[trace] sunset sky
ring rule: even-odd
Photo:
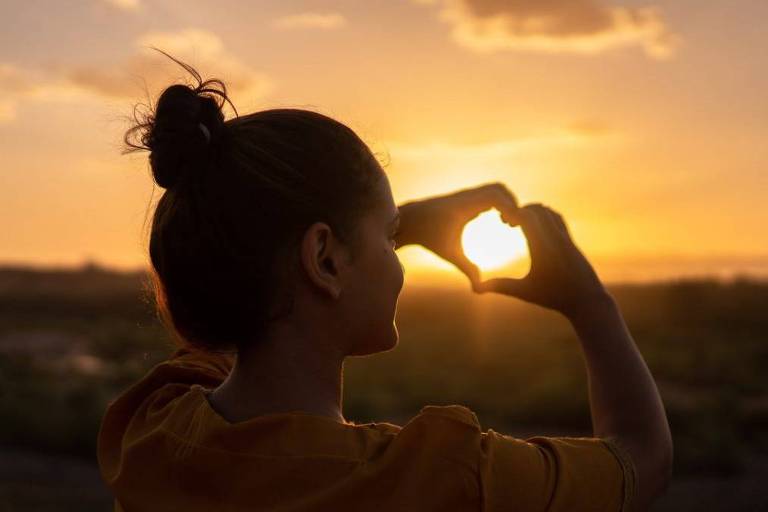
[[[163,190],[153,187],[146,154],[121,155],[121,138],[134,102],[145,100],[145,85],[153,99],[168,84],[186,78],[180,68],[146,47],[153,44],[194,65],[206,77],[222,78],[231,88],[232,98],[240,113],[276,107],[308,108],[335,117],[355,130],[381,158],[399,202],[495,181],[505,182],[521,203],[542,202],[563,214],[578,245],[605,280],[646,280],[678,275],[748,273],[768,276],[768,65],[767,1],[756,0],[643,2],[584,0],[217,1],[95,0],[67,2],[50,0],[0,3],[0,264],[77,265],[85,261],[126,269],[147,265],[144,214]],[[419,248],[407,248],[400,253],[409,276],[458,276]]]

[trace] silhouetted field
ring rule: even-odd
[[[111,498],[101,485],[95,466],[95,438],[106,403],[174,350],[143,289],[143,273],[121,274],[91,266],[78,271],[45,271],[14,268],[0,270],[0,510],[111,510]],[[394,351],[348,360],[345,366],[344,395],[345,417],[359,422],[386,421],[402,424],[427,404],[464,404],[475,411],[484,427],[522,437],[533,435],[591,435],[586,373],[577,339],[567,320],[559,314],[509,297],[472,294],[468,289],[419,287],[415,282],[405,286],[398,308],[399,345]],[[768,510],[768,378],[768,284],[743,278],[727,282],[704,280],[608,286],[620,305],[635,340],[657,380],[671,422],[675,443],[675,483],[653,510]]]

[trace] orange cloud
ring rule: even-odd
[[[536,0],[412,0],[420,4],[440,6],[439,19],[452,26],[452,36],[458,44],[478,52],[491,52],[505,50],[523,50],[559,53],[594,54],[620,47],[641,46],[647,55],[653,58],[663,59],[671,56],[679,44],[681,38],[670,31],[657,7],[626,7],[610,6],[599,0],[550,0],[545,2]]]
[[[115,8],[126,11],[138,10],[141,6],[140,0],[104,0],[104,2]]]
[[[346,20],[341,14],[335,13],[322,14],[320,13],[302,13],[298,14],[285,16],[274,20],[273,25],[277,29],[323,29],[327,30],[340,28],[346,24]]]
[[[24,92],[29,89],[30,85],[26,79],[15,66],[8,64],[0,64],[0,122],[7,122],[15,118],[16,112],[16,98],[19,94]]]
[[[611,128],[606,122],[591,118],[576,119],[568,125],[567,128],[570,132],[575,134],[588,137],[593,136],[601,136],[613,133]]]
[[[141,91],[139,83],[146,84],[148,88],[165,86],[169,80],[168,70],[172,68],[177,72],[182,70],[166,57],[150,48],[154,46],[196,67],[205,78],[214,77],[223,79],[233,94],[248,101],[260,99],[274,89],[274,83],[269,77],[255,71],[228,51],[219,37],[211,32],[197,29],[189,29],[176,32],[150,32],[139,37],[136,42],[139,51],[120,65],[113,67],[91,67],[74,69],[66,72],[66,76],[73,84],[108,97],[135,97]]]
[[[19,102],[27,100],[35,100],[39,101],[52,100],[66,101],[82,95],[78,89],[65,81],[33,69],[26,69],[9,63],[0,63],[0,123],[12,122],[17,116]]]
[[[247,103],[259,101],[274,89],[274,83],[268,76],[257,72],[226,50],[220,38],[211,32],[193,29],[174,32],[153,32],[144,34],[136,40],[137,52],[116,65],[71,68],[65,65],[52,68],[46,71],[22,68],[8,63],[0,63],[0,123],[12,122],[16,117],[19,103],[23,101],[91,101],[102,102],[106,99],[137,99],[147,92],[155,91],[174,80],[190,79],[180,67],[149,47],[154,46],[196,67],[205,78],[215,77],[224,80],[236,106],[241,100]]]

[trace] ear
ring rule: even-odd
[[[301,263],[311,283],[317,286],[320,291],[335,299],[339,297],[342,289],[340,271],[345,261],[346,251],[327,223],[317,222],[309,227],[303,237],[301,245]]]

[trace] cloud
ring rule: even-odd
[[[437,165],[440,169],[457,168],[463,171],[478,166],[490,169],[507,160],[534,155],[552,155],[554,151],[578,150],[603,145],[610,145],[621,143],[621,134],[596,120],[579,120],[564,126],[551,128],[545,132],[510,138],[504,138],[478,143],[461,143],[441,141],[421,142],[407,142],[396,140],[382,142],[383,149],[378,153],[384,153],[393,161],[407,164],[418,163],[417,167],[433,167]]]
[[[478,52],[494,52],[506,50],[520,50],[556,53],[594,54],[621,47],[640,46],[650,58],[664,59],[671,57],[680,43],[680,38],[669,29],[657,7],[627,7],[611,6],[599,0],[413,0],[417,4],[439,6],[439,19],[452,26],[452,37],[458,44]]]
[[[120,62],[109,66],[53,67],[46,70],[19,67],[9,63],[0,63],[0,123],[6,123],[16,119],[21,101],[101,101],[112,99],[141,99],[146,91],[153,92],[165,87],[176,80],[184,80],[191,84],[193,79],[179,66],[149,46],[154,46],[195,67],[206,78],[215,77],[223,80],[236,107],[242,99],[246,104],[257,101],[274,89],[274,82],[266,75],[255,71],[227,50],[219,37],[210,32],[192,29],[175,32],[147,32],[135,41],[137,51]]]
[[[554,147],[574,147],[584,143],[583,133],[573,133],[567,128],[566,130],[555,130],[547,134],[534,135],[510,139],[495,140],[483,143],[463,144],[441,142],[419,143],[406,143],[398,141],[390,141],[386,144],[386,148],[399,159],[414,160],[428,160],[441,157],[447,161],[458,161],[471,160],[480,161],[507,158],[524,153],[550,149]]]
[[[347,24],[345,17],[337,13],[329,13],[325,14],[319,13],[301,13],[292,15],[284,16],[273,21],[273,26],[281,30],[300,29],[319,29],[330,30],[339,28]]]
[[[202,59],[207,60],[223,57],[229,58],[226,53],[222,40],[214,33],[198,29],[187,29],[182,31],[170,32],[157,31],[143,34],[136,41],[137,46],[142,47],[155,46],[171,54],[183,53],[187,55],[194,53]]]
[[[78,88],[64,80],[36,70],[23,68],[9,63],[0,63],[0,123],[7,123],[13,121],[18,116],[18,104],[24,100],[68,100],[82,95]]]
[[[107,4],[118,9],[126,11],[131,11],[138,10],[141,6],[141,0],[102,0]]]
[[[169,83],[169,70],[182,75],[185,80],[192,80],[178,65],[150,47],[154,46],[195,67],[204,78],[215,77],[223,80],[234,99],[238,97],[250,101],[259,99],[275,89],[273,81],[266,75],[255,71],[227,50],[219,37],[210,32],[194,28],[176,32],[149,32],[139,37],[136,42],[137,52],[116,67],[86,67],[69,70],[66,75],[73,84],[106,97],[121,98],[135,98],[141,91],[142,83],[146,83],[148,88],[163,87]]]
[[[584,118],[575,120],[568,124],[567,129],[570,133],[587,137],[602,136],[611,134],[613,131],[611,127],[606,123],[600,120],[592,118]]]
[[[0,86],[5,94],[17,94],[27,92],[34,88],[34,82],[32,81],[30,76],[21,69],[11,64],[4,63],[6,64],[0,64]]]
[[[15,66],[10,64],[5,63],[0,65],[0,123],[9,122],[16,118],[18,98],[31,93],[34,91],[34,83],[26,72]]]

